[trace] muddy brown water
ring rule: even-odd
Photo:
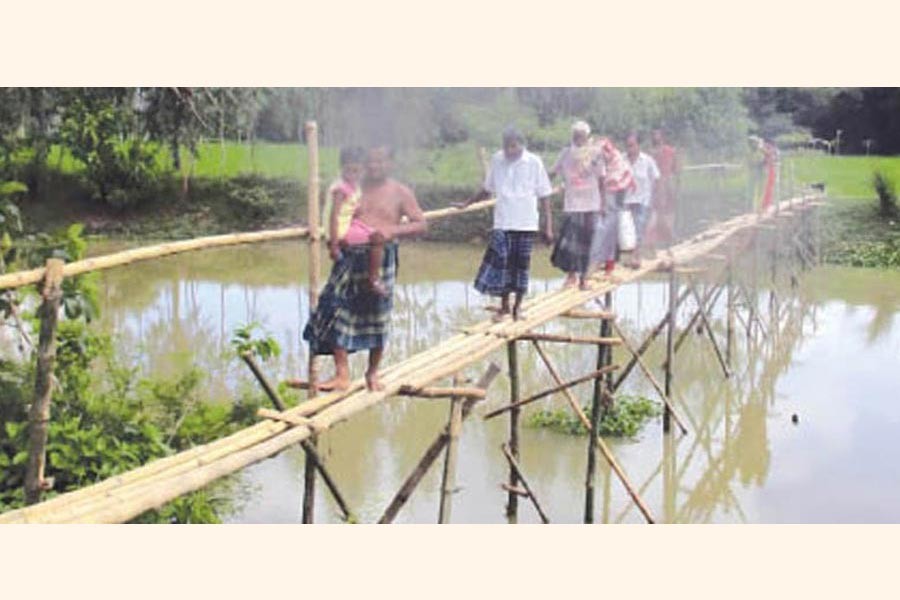
[[[802,274],[799,288],[792,293],[783,264],[777,289],[780,328],[768,310],[771,284],[761,274],[757,294],[768,336],[749,341],[743,325],[737,320],[734,377],[725,380],[707,337],[693,332],[677,356],[674,389],[680,413],[689,423],[689,435],[663,436],[660,419],[650,422],[635,440],[610,440],[611,448],[659,521],[685,523],[730,522],[900,522],[900,463],[892,458],[900,454],[900,272],[824,267]],[[307,351],[298,341],[307,310],[305,249],[297,242],[283,242],[190,253],[103,272],[99,276],[103,327],[112,332],[118,348],[149,374],[173,377],[195,365],[207,374],[201,393],[207,402],[227,402],[255,385],[241,363],[229,355],[229,340],[235,327],[256,320],[281,344],[283,355],[264,366],[274,379],[302,373]],[[319,447],[346,500],[362,522],[375,522],[448,417],[447,401],[396,398],[356,416],[323,435]],[[402,248],[394,317],[386,365],[423,350],[484,316],[485,301],[470,285],[483,251],[475,246],[410,243]],[[503,523],[506,494],[500,487],[508,472],[500,448],[509,431],[506,418],[483,421],[481,414],[508,401],[505,351],[490,357],[503,369],[484,404],[463,427],[452,507],[452,523]],[[523,426],[520,436],[521,467],[553,523],[579,523],[583,514],[588,439]],[[243,470],[227,490],[235,507],[224,518],[232,523],[294,523],[300,521],[304,461],[300,451],[293,449]],[[666,282],[652,279],[621,287],[614,295],[614,310],[636,343],[666,312]],[[641,523],[642,517],[601,457],[597,477],[597,522]],[[436,523],[442,458],[436,463],[397,518],[398,523]],[[594,369],[595,349],[554,344],[545,346],[566,379]],[[522,395],[548,388],[552,381],[532,348],[521,346]],[[533,292],[561,285],[561,275],[549,265],[549,253],[544,247],[533,257]],[[340,522],[336,507],[321,484],[318,488],[316,522]],[[594,333],[596,323],[572,320],[546,326],[549,332]],[[655,398],[651,386],[635,370],[622,390]],[[661,336],[646,357],[660,379],[665,342]],[[724,294],[712,316],[717,337],[724,344]],[[531,405],[524,413],[566,406],[560,396]],[[519,506],[519,522],[538,522],[537,514],[524,498]],[[591,400],[589,383],[573,389],[583,404]],[[364,356],[353,356],[354,375],[361,374]],[[694,310],[684,308],[678,321],[684,324]],[[613,362],[624,362],[624,352],[616,349]],[[487,363],[465,373],[476,378]]]

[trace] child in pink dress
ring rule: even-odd
[[[343,148],[340,153],[341,177],[329,187],[328,197],[331,202],[329,218],[329,252],[332,260],[339,260],[341,247],[370,245],[368,285],[372,291],[382,296],[388,294],[380,275],[380,268],[382,264],[385,240],[382,234],[359,218],[360,187],[359,182],[362,172],[365,153],[361,148]]]

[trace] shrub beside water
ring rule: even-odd
[[[897,199],[893,182],[880,171],[874,171],[872,184],[879,200],[878,211],[880,216],[887,218],[896,217],[898,212]]]

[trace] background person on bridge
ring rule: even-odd
[[[482,188],[477,194],[458,206],[463,207],[492,195],[496,197],[490,241],[475,281],[475,288],[481,293],[501,297],[501,306],[494,318],[498,321],[510,312],[509,295],[516,294],[511,316],[515,319],[522,318],[520,308],[522,299],[528,288],[530,260],[534,237],[539,229],[538,199],[540,199],[545,217],[541,236],[547,244],[553,243],[552,218],[549,199],[553,189],[541,158],[525,150],[524,137],[517,129],[510,127],[503,132],[503,149],[494,154]]]
[[[604,163],[597,148],[589,143],[590,127],[585,121],[578,121],[572,125],[572,143],[562,150],[549,174],[551,178],[561,173],[565,184],[564,207],[564,220],[551,256],[551,263],[566,273],[565,288],[579,284],[585,290],[587,273],[590,265],[590,252],[597,216],[601,207],[601,193],[602,179],[605,174]]]
[[[668,143],[665,132],[661,129],[655,129],[652,134],[653,145],[650,154],[656,163],[660,173],[659,188],[655,203],[654,218],[650,219],[655,225],[649,229],[647,238],[654,242],[658,241],[669,247],[673,242],[675,237],[675,221],[677,198],[681,168],[681,162],[678,153],[674,147]]]
[[[635,131],[627,136],[626,147],[626,156],[631,166],[635,187],[627,189],[624,200],[625,206],[632,214],[634,220],[637,242],[628,262],[628,266],[635,269],[640,267],[640,254],[648,218],[654,205],[654,201],[658,194],[658,184],[660,177],[660,172],[653,158],[647,154],[641,151],[639,136]]]

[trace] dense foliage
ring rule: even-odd
[[[48,435],[46,475],[55,481],[47,497],[79,488],[178,451],[220,438],[254,421],[259,398],[250,394],[231,404],[200,401],[199,388],[203,375],[193,367],[174,380],[158,380],[141,377],[137,369],[122,363],[114,351],[109,337],[92,329],[88,324],[97,311],[96,288],[90,275],[64,279],[62,320],[58,323],[54,389]],[[17,352],[3,352],[0,362],[0,512],[23,506],[23,488],[28,451],[28,406],[33,399],[36,361],[37,300],[29,287],[16,292],[6,291],[0,297],[0,323],[10,326],[20,338]],[[27,240],[17,239],[13,219],[5,219],[4,239],[10,248],[4,253],[5,265],[18,268],[41,264],[49,255],[77,261],[87,248],[77,224],[60,233]],[[140,522],[217,522],[228,503],[218,492],[222,486],[213,486],[138,517]],[[265,349],[262,359],[278,353],[278,346],[270,340],[248,340],[252,350]],[[0,215],[10,215],[9,202],[0,200]]]

